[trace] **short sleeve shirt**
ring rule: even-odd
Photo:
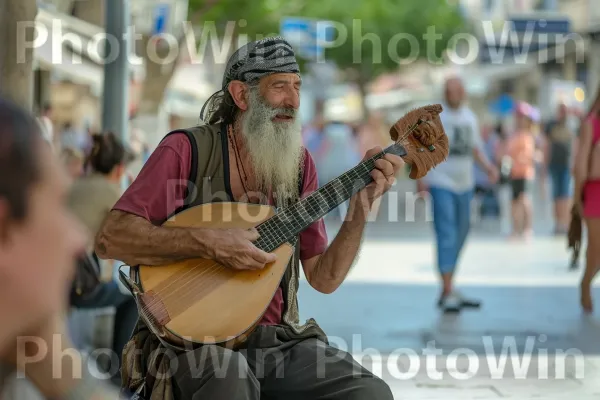
[[[445,106],[440,118],[449,141],[449,155],[447,159],[430,171],[424,179],[429,186],[443,188],[457,193],[472,190],[475,185],[474,164],[474,158],[473,153],[475,149],[484,150],[477,117],[472,110],[465,106],[455,109]]]

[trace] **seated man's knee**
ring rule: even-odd
[[[202,346],[201,348],[178,355],[178,364],[173,387],[175,400],[203,398],[237,398],[258,399],[259,387],[257,380],[252,374],[245,357],[240,353],[217,346]]]
[[[227,349],[219,346],[207,345],[193,351],[185,353],[179,356],[179,364],[178,368],[183,368],[184,371],[191,371],[191,376],[196,378],[203,377],[212,377],[220,379],[232,380],[248,378],[251,373],[246,358],[238,352]]]

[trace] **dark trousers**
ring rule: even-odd
[[[130,295],[121,292],[116,282],[112,281],[111,282],[103,283],[93,297],[84,300],[80,299],[72,299],[70,304],[74,307],[80,309],[93,309],[109,307],[116,307],[116,312],[114,318],[113,335],[112,350],[117,354],[120,366],[122,358],[122,352],[124,347],[129,340],[132,334],[138,319],[138,313],[136,304],[134,298]]]
[[[223,399],[234,400],[294,400],[314,399],[353,400],[358,399],[381,400],[392,400],[393,396],[390,389],[385,382],[368,371],[355,361],[349,353],[341,351],[315,338],[300,340],[290,340],[281,327],[259,326],[251,336],[247,347],[238,351],[233,351],[217,346],[204,346],[194,351],[180,354],[171,366],[175,367],[172,380],[175,400]]]

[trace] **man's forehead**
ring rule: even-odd
[[[271,84],[277,82],[296,84],[297,83],[302,83],[302,79],[298,74],[292,73],[275,73],[264,77],[263,80],[266,84]]]

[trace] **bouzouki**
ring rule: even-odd
[[[256,228],[260,236],[254,243],[259,249],[277,254],[277,260],[260,270],[233,270],[208,259],[190,259],[163,266],[139,266],[130,268],[136,276],[135,283],[121,272],[121,278],[132,291],[140,311],[140,316],[149,328],[162,342],[170,347],[187,349],[206,344],[214,344],[234,348],[240,345],[257,325],[277,290],[294,250],[293,240],[300,232],[350,198],[372,182],[371,174],[376,160],[388,153],[399,155],[411,168],[410,179],[420,179],[431,169],[446,159],[448,152],[448,140],[439,117],[443,107],[437,104],[414,109],[394,124],[390,130],[390,135],[394,143],[379,153],[362,162],[301,200],[276,212],[272,206],[236,202],[210,203],[186,209],[165,222],[163,226],[221,229],[241,228],[245,229]],[[245,300],[235,302],[235,307],[221,307],[237,299]]]

